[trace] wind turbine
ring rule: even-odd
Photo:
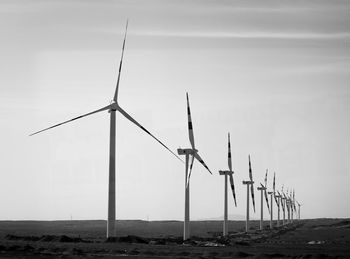
[[[90,115],[100,112],[109,110],[108,111],[110,114],[110,138],[109,161],[109,175],[108,198],[108,209],[107,232],[107,238],[116,236],[115,224],[116,216],[116,205],[115,190],[116,186],[115,181],[116,181],[115,177],[116,139],[116,111],[120,112],[124,117],[133,123],[144,131],[148,134],[180,160],[180,158],[158,139],[126,112],[118,103],[118,94],[121,72],[126,38],[128,25],[127,21],[122,48],[122,52],[120,61],[116,87],[113,99],[110,104],[99,109],[74,118],[57,124],[36,132],[29,135],[32,136],[39,133],[59,126]]]
[[[288,215],[288,225],[291,221],[291,210],[290,212],[291,208],[290,203],[290,198],[288,192],[288,188],[285,196],[286,204]]]
[[[292,190],[290,190],[288,196],[289,201],[290,213],[290,222],[293,223],[293,207],[292,194]]]
[[[285,209],[286,204],[286,200],[285,195],[283,191],[284,184],[283,186],[282,184],[282,194],[278,194],[281,196],[281,201],[283,213],[283,218],[282,225],[285,225],[285,211],[286,207]]]
[[[275,194],[275,174],[274,172],[273,185],[273,191],[268,192],[268,193],[270,196],[270,203],[271,207],[270,214],[270,229],[274,228],[273,227],[273,198]]]
[[[224,201],[224,213],[223,232],[223,236],[226,236],[228,233],[228,215],[227,196],[227,176],[231,177],[230,178],[230,183],[235,205],[237,208],[235,190],[233,176],[234,173],[232,169],[232,161],[231,152],[230,137],[230,133],[228,133],[228,164],[229,170],[220,170],[219,173],[220,175],[224,175],[225,176]]]
[[[177,150],[179,155],[185,155],[186,160],[185,165],[185,205],[184,226],[184,230],[183,239],[185,240],[189,238],[190,236],[190,225],[189,196],[189,186],[190,178],[194,161],[195,158],[208,170],[211,175],[212,173],[208,167],[199,155],[198,151],[195,147],[194,135],[189,102],[188,93],[186,93],[187,103],[188,124],[189,138],[191,144],[191,148],[182,149],[180,148]],[[188,170],[189,160],[190,156],[191,156],[191,159],[190,170],[188,174]]]
[[[298,220],[300,220],[300,207],[303,205],[301,204],[300,204],[297,200],[296,202],[298,206]]]
[[[248,232],[249,228],[249,187],[251,187],[251,193],[253,205],[254,213],[255,211],[255,206],[254,191],[254,187],[253,185],[254,183],[252,175],[251,163],[250,159],[250,155],[248,156],[249,162],[249,176],[250,180],[248,181],[243,181],[242,183],[246,185],[247,185],[247,204],[246,221],[246,232]]]
[[[263,196],[265,195],[265,198],[268,210],[269,212],[269,206],[267,194],[266,189],[267,191],[267,177],[268,169],[266,169],[265,180],[264,178],[265,185],[263,185],[260,183],[261,186],[256,188],[261,192],[261,213],[260,226],[260,230],[263,230]],[[264,195],[263,194],[264,191]]]
[[[293,189],[293,207],[296,214],[296,218],[297,216],[296,206],[295,203],[296,203],[295,196],[295,189]]]
[[[293,192],[292,190],[290,195],[291,203],[291,208],[292,214],[291,219],[293,224],[293,213],[296,212],[295,201],[295,192],[293,188]]]
[[[277,195],[275,195],[275,198],[277,198],[276,202],[278,209],[278,216],[277,227],[281,226],[280,225],[280,208],[281,206],[284,214],[284,212],[282,196],[279,192],[280,191],[277,191]]]
[[[280,197],[282,196],[278,195],[280,194],[276,195],[275,184],[275,174],[274,172],[273,187],[274,198],[277,206],[278,211],[277,226],[278,228],[280,225]]]

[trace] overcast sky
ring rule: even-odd
[[[196,145],[201,155],[215,175],[210,175],[199,163],[195,163],[191,179],[191,219],[219,218],[223,213],[224,178],[217,171],[227,169],[227,132],[231,133],[232,155],[238,207],[234,207],[231,193],[229,193],[229,214],[245,215],[246,190],[241,181],[248,179],[248,153],[252,156],[253,177],[256,183],[263,182],[265,170],[270,170],[268,187],[272,188],[272,173],[276,171],[276,187],[295,188],[296,198],[303,204],[302,217],[349,217],[350,151],[350,1],[230,1],[141,1],[78,1],[2,0],[0,4],[0,130],[0,190],[0,220],[17,219],[74,219],[107,219],[107,205],[109,133],[109,113],[103,112],[28,138],[32,132],[108,105],[113,97],[126,18],[130,20],[120,86],[119,103],[124,109],[173,150],[191,146],[188,139],[185,92],[189,92]],[[184,165],[146,134],[118,114],[117,122],[117,219],[184,219]],[[257,212],[252,217],[259,218],[260,194],[256,191]]]

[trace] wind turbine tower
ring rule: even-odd
[[[186,240],[190,237],[190,209],[189,211],[190,203],[190,178],[194,161],[195,158],[208,170],[211,175],[212,173],[208,167],[199,155],[198,151],[195,147],[193,128],[191,116],[189,100],[188,93],[186,93],[187,103],[188,126],[189,138],[191,144],[191,148],[182,149],[180,148],[177,150],[179,155],[185,155],[185,205],[184,222],[184,226],[183,239]],[[191,157],[190,171],[188,173],[189,159]]]
[[[234,173],[232,169],[232,161],[231,152],[230,137],[230,133],[228,133],[228,166],[229,170],[224,170],[226,171],[220,170],[219,173],[220,175],[224,175],[225,177],[224,196],[224,213],[223,232],[223,236],[226,236],[228,233],[228,214],[227,187],[227,176],[231,177],[230,178],[230,183],[233,196],[235,205],[237,208],[236,200],[235,189],[234,185],[233,176]]]
[[[253,185],[254,183],[252,175],[251,163],[250,159],[250,155],[248,156],[249,162],[249,176],[250,180],[248,181],[243,181],[243,184],[247,185],[247,203],[246,220],[246,232],[250,231],[249,230],[249,186],[251,190],[251,193],[253,205],[254,213],[255,211],[255,206],[254,191],[254,187]]]
[[[261,192],[261,211],[260,226],[260,230],[263,230],[263,196],[265,195],[266,202],[268,210],[269,212],[269,206],[267,194],[266,189],[267,191],[266,185],[267,187],[267,175],[268,171],[266,168],[265,181],[265,185],[260,184],[261,186],[256,188]],[[264,195],[263,193],[264,191]]]
[[[121,107],[118,102],[118,94],[123,58],[126,38],[127,32],[128,23],[127,21],[122,48],[122,52],[120,61],[116,87],[113,99],[110,104],[97,110],[88,113],[63,122],[57,124],[39,131],[30,134],[30,136],[34,135],[39,133],[59,126],[90,115],[104,111],[108,111],[110,114],[110,121],[109,164],[109,174],[108,197],[108,209],[107,232],[107,237],[115,237],[116,235],[115,223],[116,219],[116,196],[115,198],[116,190],[115,166],[116,158],[116,111],[120,112],[124,117],[133,123],[144,131],[180,160],[182,160],[158,139],[132,117],[123,109]]]

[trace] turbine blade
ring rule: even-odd
[[[293,201],[295,201],[295,190],[293,188]]]
[[[273,192],[274,199],[277,206],[279,206],[279,202],[274,193]]]
[[[285,199],[287,200],[287,198],[284,192],[282,192]]]
[[[152,134],[145,128],[140,124],[133,118],[124,110],[119,106],[118,106],[117,110],[126,118],[130,121],[132,122],[139,127],[153,138],[165,148],[171,153],[178,159],[183,162],[179,157],[164,144],[157,138]]]
[[[117,102],[118,96],[119,85],[121,73],[123,59],[125,46],[127,31],[128,25],[128,21],[127,19],[126,26],[124,37],[122,48],[122,53],[119,66],[118,76],[116,86],[116,88],[113,100],[116,102]]]
[[[273,191],[275,194],[275,172],[274,172],[273,185]]]
[[[193,150],[194,148],[195,150],[195,145],[193,129],[192,121],[191,116],[189,100],[188,93],[186,93],[187,103],[188,122],[189,139]]]
[[[251,186],[251,193],[253,205],[254,213],[255,211],[255,203],[254,192],[254,188],[252,183]],[[249,160],[249,175],[250,181],[253,181],[252,173],[251,164],[250,155],[248,156]]]
[[[230,171],[232,171],[232,161],[231,152],[230,137],[230,133],[228,133],[228,166]]]
[[[251,164],[250,155],[249,156],[249,175],[250,181],[253,181],[252,172]]]
[[[267,185],[267,179],[268,169],[266,169],[265,180],[264,178],[265,184],[264,188],[265,187],[266,189]]]
[[[295,198],[295,190],[293,187],[293,203],[294,209],[296,212]]]
[[[192,154],[191,159],[190,169],[187,179],[188,177],[187,182],[187,187],[189,184],[191,174],[194,161],[194,157]]]
[[[251,186],[251,193],[253,204],[253,208],[255,213],[255,203],[254,188],[252,183]]]
[[[208,170],[211,175],[212,173],[208,167],[202,159],[197,152],[195,153],[194,154],[195,158]]]
[[[79,119],[93,114],[96,113],[106,110],[110,109],[111,105],[109,105],[102,108],[86,114],[82,115],[66,121],[59,123],[49,127],[33,133],[28,136],[32,136],[42,132],[59,126],[73,121]]]
[[[236,197],[234,183],[233,177],[231,173],[230,176],[230,183],[233,196],[235,205],[237,208]]]
[[[270,214],[270,211],[268,197],[266,189],[264,190],[264,194],[267,206],[267,207]]]

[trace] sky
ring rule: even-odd
[[[337,217],[350,217],[348,186],[350,182],[350,86],[350,1],[303,0],[295,1],[274,0],[228,1],[192,0],[188,1],[134,0],[129,1],[55,0],[1,0],[0,5],[0,127],[1,131],[0,140],[0,220],[34,220],[107,219],[109,128],[109,112],[99,113],[31,137],[30,133],[108,105],[113,98],[125,24],[128,17],[129,26],[120,85],[119,104],[140,123],[173,150],[189,147],[186,110],[186,92],[189,92],[196,149],[214,174],[209,174],[198,162],[194,164],[190,187],[191,219],[217,218],[223,216],[224,180],[217,170],[227,170],[227,132],[231,134],[232,157],[237,199],[237,208],[229,191],[229,214],[246,215],[246,188],[241,182],[248,179],[248,153],[252,157],[253,180],[258,184],[264,180],[265,169],[269,169],[268,188],[272,189],[272,176],[276,172],[276,188],[294,188],[296,200],[303,204],[300,215],[304,218]],[[185,167],[168,151],[122,116],[117,115],[117,219],[183,220]],[[256,211],[251,216],[259,219],[260,195],[255,189]]]

